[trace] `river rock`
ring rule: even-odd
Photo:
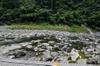
[[[59,55],[59,53],[57,52],[51,52],[51,56],[54,57],[58,57]]]
[[[30,45],[25,46],[28,48],[34,48],[32,47],[34,46]]]
[[[76,60],[79,56],[78,50],[77,50],[73,48],[71,51],[70,55],[72,60],[72,61],[76,61]]]

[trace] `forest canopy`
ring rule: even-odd
[[[100,25],[100,0],[0,0],[0,24],[4,24],[19,23],[27,23],[31,22],[34,23],[42,23],[59,24],[63,24],[72,25],[74,24],[79,25],[83,25],[83,24],[88,26],[92,28],[99,29]]]

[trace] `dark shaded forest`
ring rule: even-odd
[[[69,25],[69,26],[74,24],[78,25],[82,26],[80,25],[85,25],[90,27],[94,29],[100,30],[100,0],[0,0],[0,24],[4,24],[21,23],[42,23],[59,24],[65,24]]]

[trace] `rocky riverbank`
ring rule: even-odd
[[[8,29],[4,30],[0,30],[0,56],[6,58],[14,59],[25,60],[42,61],[48,61],[52,62],[53,61],[57,61],[67,63],[79,63],[81,62],[79,61],[83,61],[81,63],[93,64],[100,64],[100,33],[98,33],[91,35],[87,33],[74,33],[66,32],[56,31],[40,30],[13,30]],[[72,60],[74,59],[71,57],[76,57],[76,59]],[[77,50],[77,54],[76,52]]]

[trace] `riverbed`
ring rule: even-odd
[[[4,29],[0,29],[0,57],[5,58],[19,60],[37,61],[48,62],[48,61],[50,62],[57,61],[66,63],[70,63],[74,60],[69,59],[71,58],[71,53],[72,49],[74,49],[78,51],[78,53],[82,53],[80,54],[81,58],[80,58],[74,62],[77,63],[83,63],[87,64],[85,63],[92,64],[100,64],[100,34],[99,32],[93,33],[95,34],[83,33],[76,33],[63,31],[45,30],[21,30],[23,29],[18,30]],[[81,62],[80,62],[83,58],[84,60]]]

